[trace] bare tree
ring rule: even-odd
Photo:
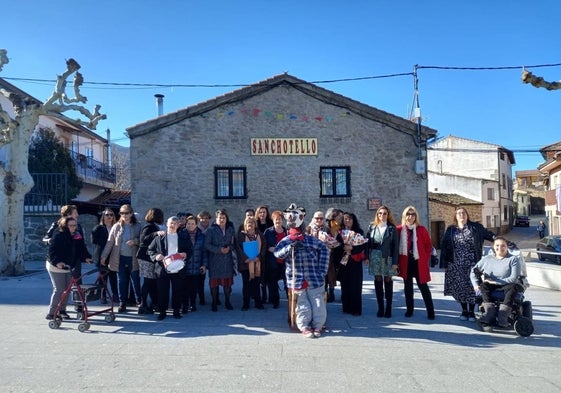
[[[556,90],[561,89],[561,82],[549,82],[545,81],[543,77],[539,77],[532,74],[531,72],[524,69],[522,73],[522,77],[521,78],[523,83],[528,83],[538,88],[540,87],[544,88],[548,90]]]
[[[0,178],[2,182],[2,189],[0,193],[0,205],[2,209],[2,220],[0,220],[0,275],[5,276],[21,275],[25,273],[24,258],[24,224],[23,220],[24,204],[24,198],[34,185],[28,169],[28,153],[31,136],[39,122],[40,115],[48,115],[54,113],[62,113],[68,111],[77,111],[88,119],[88,122],[78,118],[75,122],[91,129],[95,129],[99,121],[107,117],[99,112],[100,106],[96,105],[93,113],[81,105],[87,103],[87,98],[81,95],[79,90],[83,82],[83,76],[78,72],[80,65],[73,59],[68,59],[66,63],[66,71],[61,75],[57,76],[57,81],[54,92],[48,100],[43,104],[34,103],[12,92],[0,88],[0,93],[12,104],[14,116],[10,116],[9,112],[0,107],[0,150],[4,151],[5,161],[0,162]],[[74,73],[74,98],[69,98],[66,93],[67,78]],[[6,49],[0,49],[0,72],[9,61]]]

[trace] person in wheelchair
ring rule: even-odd
[[[483,301],[482,305],[485,313],[480,317],[479,321],[485,324],[491,325],[495,323],[496,317],[498,327],[509,327],[508,317],[511,313],[513,304],[513,299],[518,292],[523,292],[524,288],[519,283],[519,278],[522,272],[522,264],[518,255],[514,255],[509,252],[509,243],[503,236],[496,236],[493,242],[493,246],[494,254],[490,254],[483,257],[475,266],[471,272],[470,277],[475,290],[480,292]],[[494,290],[500,290],[504,292],[504,299],[500,304],[497,318],[497,312],[494,301],[491,295]]]

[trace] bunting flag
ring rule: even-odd
[[[251,108],[243,107],[237,111],[233,110],[226,111],[226,112],[218,110],[216,113],[216,118],[222,118],[226,116],[235,116],[236,114],[249,115],[254,117],[265,116],[265,117],[275,119],[279,121],[285,120],[309,122],[311,119],[321,123],[321,122],[332,123],[337,116],[329,115],[313,115],[290,113],[276,112],[255,107]],[[340,113],[338,117],[345,118],[349,116],[348,110]],[[203,118],[208,118],[212,117],[208,112],[200,115]]]

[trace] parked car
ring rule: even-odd
[[[546,236],[538,241],[536,247],[537,252],[539,260],[542,261],[546,260],[546,259],[561,265],[561,235],[554,235],[552,236]],[[552,254],[547,254],[538,252],[540,251],[545,251],[555,253],[558,255]]]
[[[530,221],[529,217],[524,215],[519,215],[521,216],[517,216],[515,220],[515,224],[514,225],[518,227],[524,226],[529,227],[530,225]]]

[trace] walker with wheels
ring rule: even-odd
[[[89,321],[89,317],[105,314],[105,322],[109,323],[113,322],[115,318],[113,298],[107,287],[106,274],[98,269],[92,269],[78,278],[72,277],[69,284],[63,293],[53,315],[53,319],[49,321],[48,326],[52,329],[56,329],[60,327],[63,320],[60,314],[61,306],[66,299],[72,294],[72,298],[77,309],[77,320],[80,321],[78,328],[79,332],[84,332],[90,329],[91,325]],[[108,302],[107,307],[93,311],[88,309],[88,302],[100,301],[108,297]],[[96,273],[98,274],[96,280],[93,284],[79,284],[82,278]]]

